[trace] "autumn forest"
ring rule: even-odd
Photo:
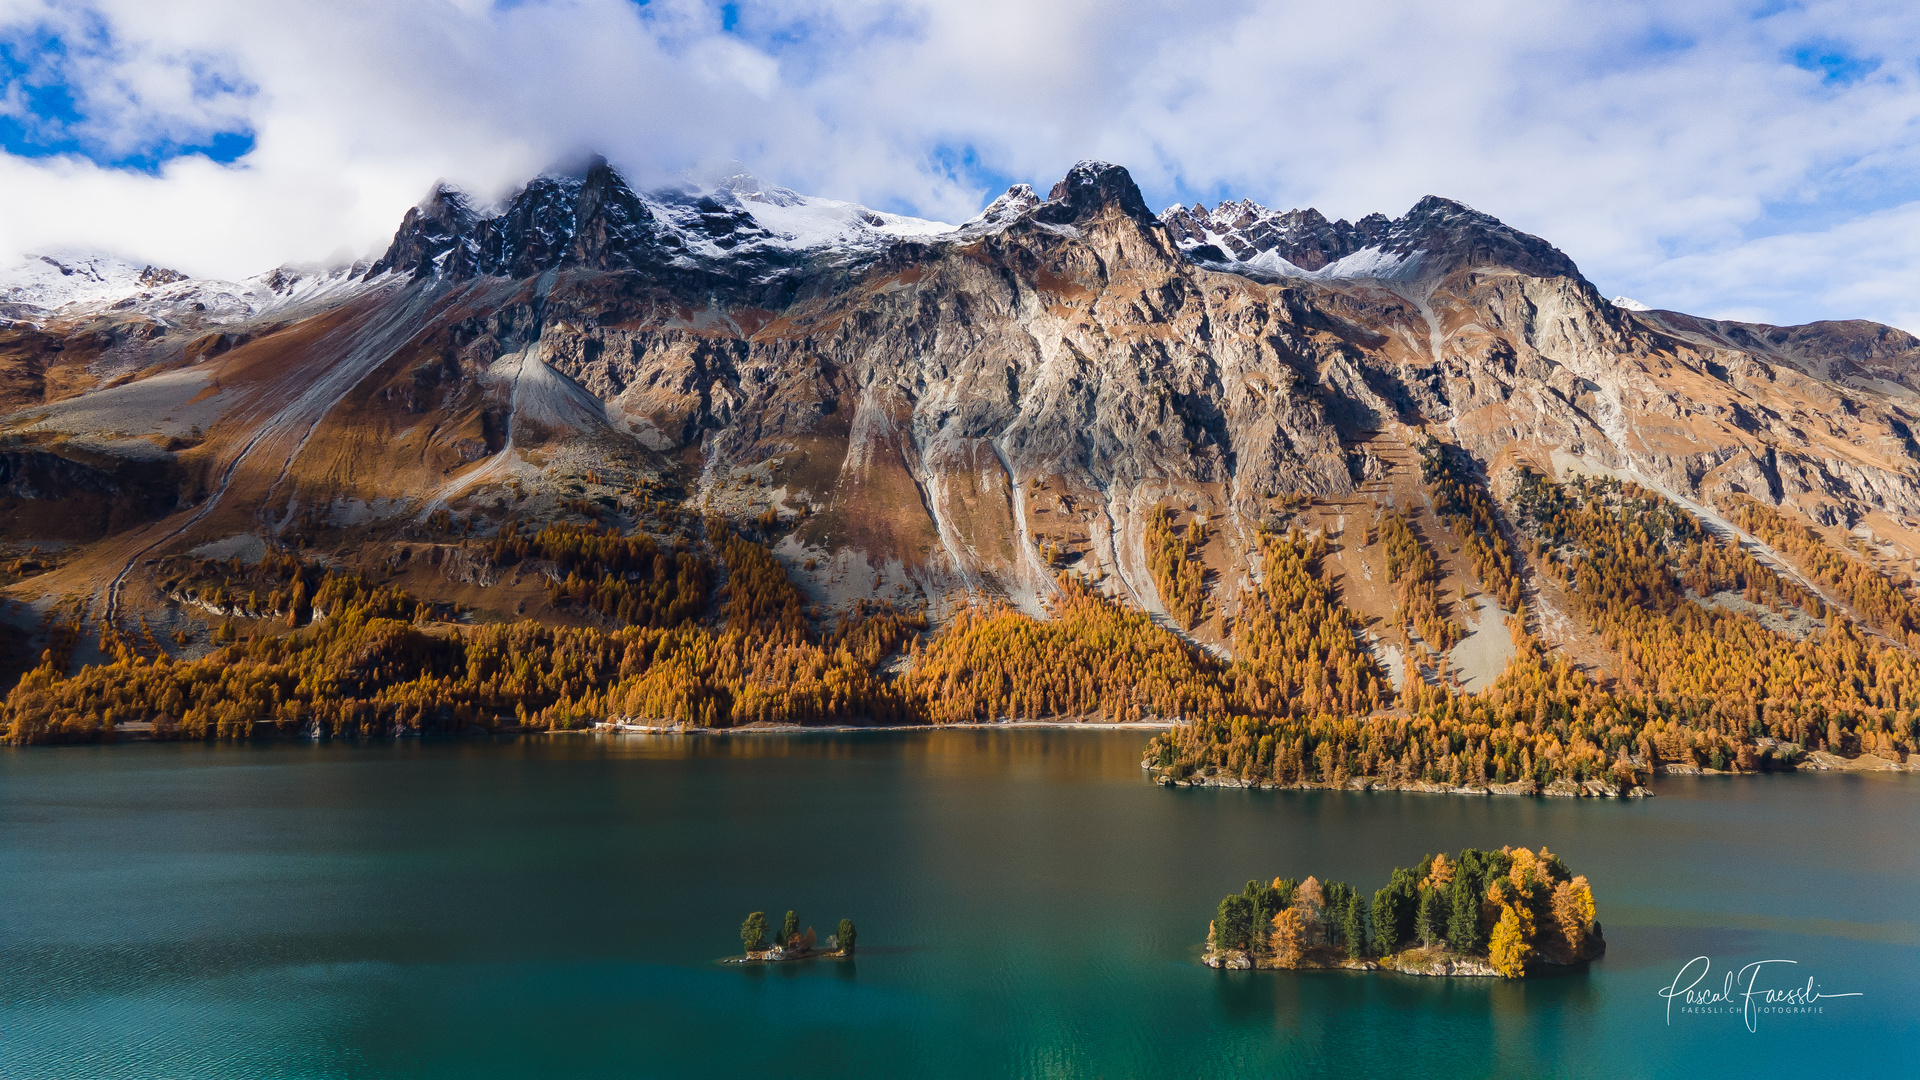
[[[1462,637],[1457,605],[1444,603],[1435,551],[1400,510],[1386,510],[1371,527],[1384,544],[1397,624],[1414,655],[1396,686],[1327,571],[1329,537],[1281,520],[1258,535],[1256,583],[1229,597],[1208,586],[1208,525],[1162,505],[1146,521],[1147,558],[1172,626],[1110,600],[1082,574],[1061,573],[1045,620],[981,602],[932,627],[923,612],[870,602],[824,620],[753,531],[689,518],[653,533],[594,522],[516,527],[448,540],[445,557],[543,575],[548,602],[576,625],[532,620],[476,625],[454,604],[423,601],[369,576],[273,550],[257,564],[178,558],[165,567],[169,597],[219,617],[211,654],[184,660],[144,626],[104,625],[74,617],[53,627],[50,646],[0,706],[6,738],[15,743],[110,741],[125,724],[151,725],[153,738],[224,739],[272,734],[350,736],[574,729],[602,721],[725,728],[751,724],[935,724],[1057,718],[1178,722],[1151,742],[1145,762],[1161,782],[1302,785],[1384,784],[1453,789],[1629,794],[1662,767],[1747,771],[1788,768],[1810,751],[1902,757],[1920,735],[1920,615],[1896,581],[1770,506],[1741,497],[1722,511],[1791,561],[1804,578],[1786,574],[1659,495],[1613,479],[1551,480],[1520,465],[1499,477],[1500,498],[1455,450],[1431,442],[1421,452],[1427,502],[1484,594],[1503,609],[1514,650],[1503,674],[1476,694],[1455,685],[1437,659]],[[1612,657],[1606,671],[1578,664],[1542,639],[1531,607],[1548,587]],[[1178,633],[1214,616],[1228,629],[1230,661]],[[74,665],[74,646],[95,635],[106,662]]]

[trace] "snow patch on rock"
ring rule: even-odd
[[[72,306],[91,305],[114,301],[139,291],[146,283],[165,283],[185,278],[175,272],[137,263],[102,252],[57,251],[49,253],[27,253],[14,264],[0,271],[0,303],[15,304],[51,312]]]
[[[1030,185],[1022,183],[1014,185],[983,209],[981,213],[963,223],[959,230],[961,234],[969,236],[980,235],[1001,231],[1042,204],[1042,200]]]
[[[30,320],[114,312],[144,315],[166,325],[200,326],[239,321],[300,304],[324,301],[363,287],[356,277],[365,266],[282,266],[239,282],[189,276],[173,270],[125,259],[110,252],[30,253],[0,272],[0,314]]]

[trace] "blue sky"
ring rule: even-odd
[[[1129,166],[1153,205],[1243,197],[1343,216],[1400,212],[1428,192],[1456,197],[1559,244],[1603,290],[1702,314],[1780,322],[1862,316],[1920,329],[1920,11],[1897,3],[1382,2],[1048,3],[839,0],[714,4],[685,0],[454,0],[282,5],[232,0],[0,0],[0,183],[21,211],[0,222],[0,248],[99,247],[205,274],[242,275],[286,261],[358,255],[383,242],[404,210],[441,176],[493,196],[557,159],[593,148],[644,179],[732,160],[798,189],[954,222],[1017,180],[1045,189],[1076,159],[1097,156]]]
[[[181,129],[162,116],[148,117],[145,131],[127,132],[106,124],[116,104],[125,107],[130,103],[101,100],[122,89],[112,75],[94,66],[97,60],[112,58],[123,49],[108,23],[98,18],[55,22],[28,18],[9,25],[0,44],[0,150],[23,159],[74,156],[104,168],[155,173],[168,161],[193,154],[221,163],[232,163],[254,149],[253,133],[242,115],[226,115],[211,124],[202,119]],[[187,93],[195,103],[210,104],[233,96],[248,97],[252,89],[199,58],[184,62]]]

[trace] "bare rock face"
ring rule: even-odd
[[[1204,205],[1172,207],[1160,216],[1182,248],[1199,261],[1223,262],[1247,262],[1266,252],[1272,252],[1301,270],[1315,271],[1369,246],[1376,246],[1384,240],[1393,225],[1384,215],[1371,214],[1358,223],[1330,222],[1316,209],[1274,211],[1248,200],[1228,200],[1209,211]]]
[[[1494,218],[1452,200],[1427,195],[1401,218],[1391,220],[1380,214],[1369,215],[1357,223],[1330,222],[1315,209],[1275,212],[1250,201],[1227,201],[1210,211],[1204,206],[1170,208],[1161,218],[1181,248],[1197,261],[1231,267],[1238,263],[1281,273],[1311,274],[1363,253],[1373,257],[1343,276],[1406,277],[1414,273],[1438,277],[1458,268],[1491,265],[1533,276],[1579,278],[1572,261],[1545,241],[1511,228]],[[1260,260],[1268,254],[1281,262]]]
[[[1500,977],[1501,973],[1483,958],[1454,953],[1442,948],[1416,948],[1382,959],[1379,965],[1404,974],[1440,977]]]
[[[694,307],[672,276],[566,269],[526,308],[511,304],[468,316],[453,332],[477,363],[529,350],[538,362],[602,402],[613,425],[654,452],[700,462],[692,486],[705,495],[734,475],[760,474],[812,512],[793,543],[830,558],[849,548],[874,571],[897,574],[932,592],[956,589],[1005,596],[1036,612],[1057,568],[1041,558],[1042,545],[1106,569],[1141,603],[1157,604],[1141,552],[1142,515],[1167,497],[1201,501],[1215,514],[1279,490],[1349,492],[1354,481],[1314,365],[1325,350],[1285,302],[1252,282],[1200,272],[1171,245],[1123,168],[1085,162],[1043,202],[1017,188],[949,242],[897,244],[848,283],[805,281],[782,310],[740,305]],[[471,287],[459,287],[444,303],[471,309]]]
[[[1863,320],[1821,321],[1791,328],[1698,318],[1675,312],[1648,311],[1637,317],[1678,337],[1712,347],[1782,362],[1823,380],[1887,381],[1909,389],[1920,389],[1920,339],[1895,328]]]
[[[422,205],[409,210],[386,253],[369,269],[369,277],[394,272],[417,278],[443,273],[467,277],[476,270],[478,247],[476,231],[480,221],[465,194],[445,184],[436,185]]]
[[[1033,220],[1060,225],[1078,224],[1091,218],[1116,212],[1125,215],[1141,226],[1150,228],[1157,222],[1127,171],[1119,166],[1097,161],[1081,161],[1052,189],[1046,203],[1032,209]]]
[[[386,254],[369,269],[369,277],[397,270],[416,278],[443,277],[460,280],[480,275],[525,278],[564,266],[599,270],[644,269],[658,262],[660,253],[651,211],[604,159],[594,158],[581,176],[541,176],[516,195],[497,217],[478,215],[463,192],[438,184],[425,203],[409,211]]]
[[[1394,498],[1384,477],[1419,471],[1413,446],[1436,437],[1492,475],[1512,464],[1631,477],[1703,510],[1738,491],[1830,524],[1920,519],[1919,340],[1860,321],[1770,328],[1622,308],[1604,299],[1554,246],[1454,201],[1429,196],[1401,216],[1330,222],[1314,209],[1276,212],[1246,201],[1152,213],[1123,167],[1082,161],[1043,198],[1019,184],[957,229],[801,196],[747,176],[641,194],[597,158],[582,171],[541,177],[491,212],[444,185],[404,218],[386,254],[348,287],[224,326],[218,351],[104,306],[0,340],[0,369],[20,384],[9,424],[36,446],[109,427],[127,438],[194,443],[227,526],[276,528],[351,504],[404,520],[446,508],[500,516],[584,490],[590,475],[621,475],[708,514],[788,521],[779,552],[820,597],[1001,597],[1037,614],[1062,570],[1084,575],[1121,601],[1163,613],[1144,544],[1147,516],[1163,504],[1208,523],[1212,596],[1225,606],[1257,566],[1254,533],[1293,495],[1338,500],[1358,517]],[[172,372],[107,389],[102,373]]]

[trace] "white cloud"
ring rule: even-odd
[[[493,194],[559,157],[592,147],[642,175],[728,157],[801,189],[960,220],[991,196],[989,175],[1048,183],[1081,156],[1127,163],[1155,202],[1230,194],[1346,215],[1401,211],[1427,192],[1457,197],[1558,243],[1604,288],[1656,304],[1785,320],[1866,316],[1920,329],[1916,296],[1920,139],[1920,11],[1874,0],[1805,3],[1762,14],[1730,0],[1690,3],[1489,0],[1475,4],[1230,0],[1214,3],[816,0],[740,7],[738,33],[723,33],[721,9],[689,0],[556,0],[266,5],[235,0],[95,0],[87,7],[0,1],[0,23],[104,28],[105,46],[65,61],[84,83],[85,136],[110,149],[247,125],[257,149],[232,168],[179,158],[154,178],[66,162],[0,157],[0,190],[29,213],[0,222],[0,248],[79,242],[224,275],[379,244],[432,180],[446,175]]]
[[[1875,319],[1913,331],[1920,330],[1920,207],[1916,202],[1852,219],[1829,228],[1764,237],[1722,250],[1676,257],[1641,275],[1660,306],[1713,317],[1769,322],[1855,317],[1870,311]]]

